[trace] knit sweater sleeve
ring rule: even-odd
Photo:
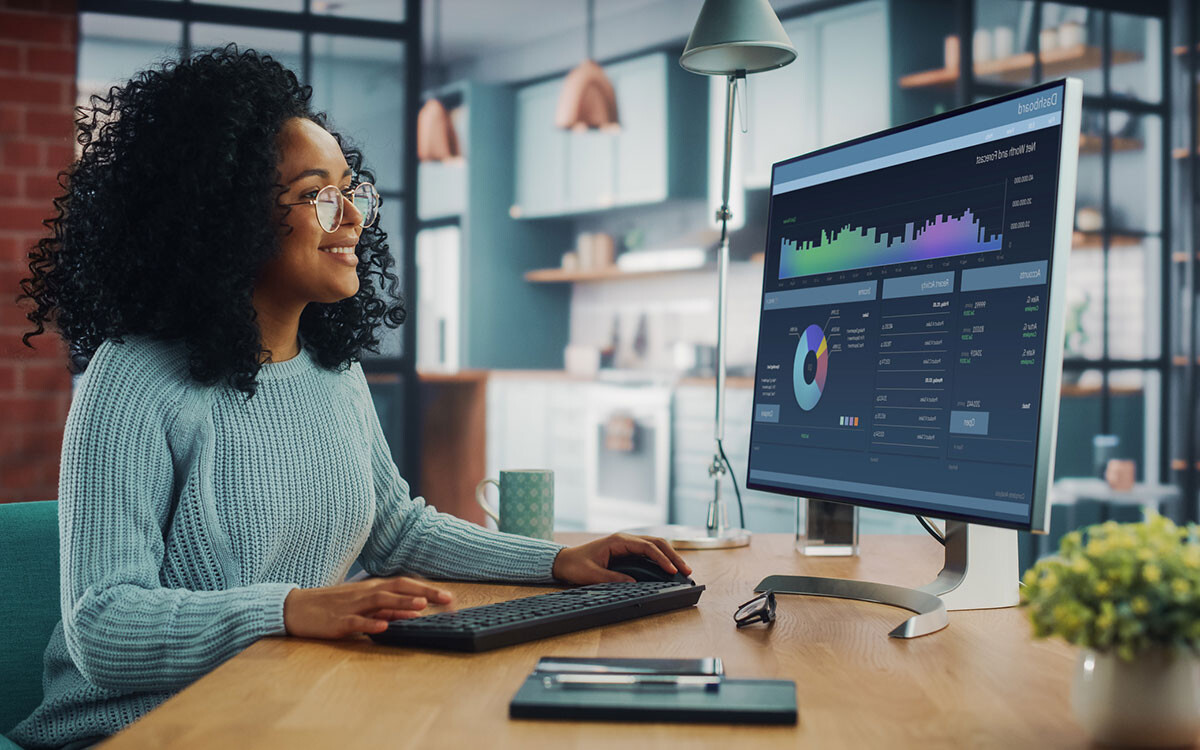
[[[493,531],[451,515],[438,512],[419,497],[411,498],[408,483],[400,476],[383,433],[359,364],[354,362],[351,374],[365,413],[376,500],[376,517],[360,559],[364,569],[372,575],[390,575],[407,572],[445,579],[553,582],[552,567],[562,544]]]
[[[59,511],[63,627],[67,649],[83,676],[98,687],[124,691],[175,691],[197,679],[263,636],[283,633],[283,601],[294,585],[276,582],[207,592],[165,588],[159,579],[164,557],[164,530],[174,486],[173,458],[166,436],[166,423],[185,393],[170,373],[171,363],[143,345],[109,343],[102,344],[79,383],[67,418],[61,459]]]

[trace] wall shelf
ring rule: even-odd
[[[564,283],[617,281],[630,279],[699,271],[715,272],[717,267],[714,262],[700,266],[688,268],[629,271],[623,270],[615,265],[606,268],[585,270],[568,270],[560,268],[546,268],[527,271],[524,275],[525,280],[532,283]],[[746,261],[730,261],[731,266],[740,263],[751,263],[760,264],[764,263],[765,253],[753,253]]]
[[[715,270],[716,266],[709,264],[702,266],[684,269],[676,269],[637,271],[625,271],[616,266],[601,269],[579,270],[568,270],[560,268],[551,268],[530,270],[524,274],[525,280],[534,283],[560,283],[583,282],[612,281],[693,271]]]
[[[1086,45],[1077,46],[1048,50],[1041,53],[1043,77],[1049,79],[1080,70],[1099,69],[1104,64],[1101,47]],[[1011,57],[975,63],[973,72],[977,78],[992,78],[1008,83],[1021,84],[1030,81],[1035,60],[1034,52],[1025,52]],[[924,71],[903,76],[898,80],[901,88],[912,88],[955,85],[959,77],[960,70],[956,67]],[[1113,65],[1135,62],[1144,58],[1139,52],[1113,50]]]
[[[1085,133],[1080,135],[1079,154],[1099,154],[1103,152],[1103,135]],[[1111,140],[1110,145],[1112,152],[1118,152],[1139,151],[1144,149],[1144,142],[1137,138],[1114,136]]]
[[[1072,245],[1072,250],[1097,250],[1103,247],[1102,240],[1103,232],[1090,232],[1074,231]],[[1116,232],[1109,235],[1109,247],[1131,247],[1141,245],[1145,238],[1139,235]]]

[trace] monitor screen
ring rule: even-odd
[[[1080,99],[1077,82],[1065,79],[774,164],[772,176],[747,483],[750,488],[1011,528],[1044,529],[1046,488],[1052,469],[1063,339],[1063,282],[1071,240]]]

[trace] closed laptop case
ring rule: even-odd
[[[661,688],[566,688],[556,685],[546,686],[542,675],[529,675],[510,703],[510,718],[519,718],[702,723],[796,724],[797,718],[795,682],[784,680],[725,679],[717,690],[690,688],[667,689]]]

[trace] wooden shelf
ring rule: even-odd
[[[625,271],[616,266],[604,269],[586,270],[567,270],[560,268],[537,269],[529,271],[524,274],[525,281],[536,283],[557,283],[611,281],[678,273],[689,271],[708,271],[715,270],[716,266],[710,264],[693,268],[644,271]]]
[[[1103,136],[1094,134],[1080,134],[1079,154],[1097,154],[1103,152]],[[1144,150],[1144,143],[1141,139],[1115,136],[1111,140],[1110,147],[1113,152]]]
[[[1188,47],[1185,45],[1178,45],[1173,48],[1173,53],[1177,56],[1185,56],[1188,52]],[[1200,44],[1197,45],[1197,50],[1200,51]]]
[[[1172,157],[1175,159],[1184,159],[1189,157],[1192,152],[1188,147],[1179,147],[1172,149]]]
[[[525,280],[534,283],[562,283],[615,281],[697,271],[716,271],[716,264],[707,264],[703,266],[687,268],[638,271],[625,271],[614,265],[603,269],[581,270],[567,270],[559,268],[533,269],[524,274]],[[762,264],[765,253],[754,253],[746,262]],[[731,260],[731,265],[740,262]]]
[[[1054,78],[1069,72],[1100,68],[1104,62],[1101,48],[1087,45],[1078,45],[1071,47],[1044,51],[1041,56],[1043,75],[1047,79]],[[1009,83],[1024,83],[1030,80],[1035,61],[1034,52],[1025,52],[1011,57],[975,63],[974,72],[976,77],[994,79]],[[956,67],[924,71],[903,76],[898,80],[901,88],[912,88],[953,85],[958,79],[960,70]],[[1141,53],[1118,50],[1113,50],[1112,64],[1125,64],[1143,59]]]
[[[1088,232],[1076,231],[1073,233],[1072,250],[1081,250],[1102,249],[1102,232]],[[1126,234],[1115,232],[1109,236],[1109,247],[1131,247],[1141,245],[1146,237],[1133,234]]]

